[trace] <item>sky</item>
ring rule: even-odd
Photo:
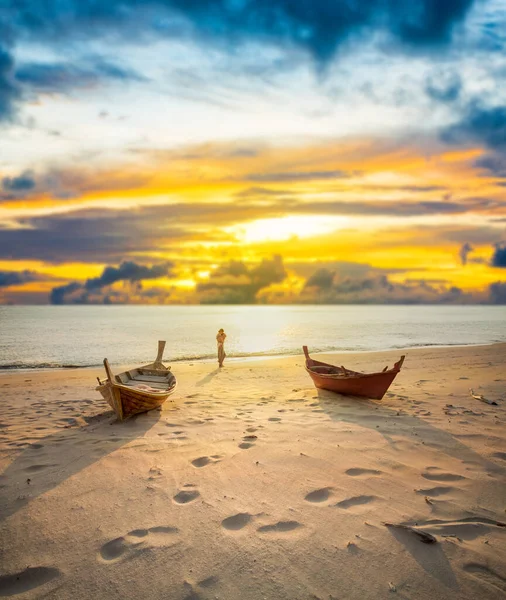
[[[506,304],[506,6],[502,0],[361,0],[108,0],[0,0],[0,304],[394,303]]]

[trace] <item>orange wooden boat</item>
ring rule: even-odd
[[[405,356],[401,356],[400,360],[389,370],[387,365],[382,372],[372,373],[362,373],[350,370],[342,366],[336,366],[314,360],[310,358],[307,346],[303,346],[303,350],[306,358],[305,368],[315,384],[316,388],[327,390],[344,395],[360,396],[375,399],[382,399],[393,381],[401,369]]]

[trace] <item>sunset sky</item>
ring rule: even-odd
[[[146,3],[139,0],[6,0],[0,9],[0,303],[234,303],[391,302],[506,303],[506,6],[502,0],[362,0],[154,0]]]

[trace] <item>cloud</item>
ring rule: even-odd
[[[10,177],[4,177],[2,181],[2,187],[5,191],[10,192],[19,192],[24,193],[33,189],[36,184],[31,171],[26,171],[18,176]]]
[[[331,271],[326,268],[320,268],[308,278],[305,284],[305,288],[315,287],[319,289],[328,291],[332,288],[334,281],[335,272]]]
[[[96,192],[120,191],[135,189],[147,184],[149,175],[129,173],[124,171],[116,171],[98,170],[93,172],[69,167],[70,168],[55,168],[39,173],[32,171],[25,171],[16,176],[3,178],[2,187],[5,193],[0,193],[0,201],[7,201],[24,200],[35,197],[48,196],[56,199],[67,200]]]
[[[20,97],[20,93],[13,80],[12,74],[14,63],[12,56],[0,43],[0,121],[5,121],[9,120],[13,117],[15,110],[15,103]],[[0,34],[2,33],[1,22],[0,24]]]
[[[267,182],[271,183],[280,182],[282,183],[287,182],[310,181],[317,180],[346,178],[347,177],[359,175],[357,172],[349,173],[339,170],[332,170],[330,171],[294,172],[266,173],[259,173],[247,175],[243,179],[247,181],[256,182]]]
[[[235,203],[182,203],[176,204],[140,207],[126,210],[102,209],[87,209],[64,213],[20,219],[15,228],[0,228],[0,258],[11,259],[34,259],[52,263],[73,262],[96,262],[117,263],[126,257],[155,251],[178,250],[181,243],[187,241],[232,241],[231,234],[222,233],[220,228],[239,221],[262,217],[266,208],[256,204],[239,206]],[[274,214],[280,214],[280,209],[274,209]],[[221,227],[216,230],[216,223]]]
[[[170,275],[172,263],[168,262],[150,267],[138,264],[132,261],[124,261],[118,268],[110,266],[106,267],[100,277],[88,279],[85,284],[86,290],[91,290],[100,289],[103,287],[111,285],[119,281],[127,281],[134,282],[149,279],[154,279]]]
[[[420,0],[416,3],[402,3],[397,0],[367,0],[363,2],[316,0],[216,0],[211,3],[205,0],[154,0],[146,5],[136,0],[110,0],[98,3],[93,0],[68,0],[64,2],[27,0],[23,2],[8,2],[2,6],[1,36],[5,46],[0,55],[0,118],[6,119],[12,116],[20,94],[11,80],[12,58],[8,51],[28,40],[33,44],[44,44],[63,54],[74,41],[83,47],[87,41],[104,40],[109,44],[119,40],[142,44],[161,38],[191,40],[201,45],[221,47],[235,54],[250,43],[273,44],[284,49],[302,49],[312,57],[319,68],[326,67],[343,44],[358,43],[362,36],[369,38],[379,31],[397,46],[412,52],[427,52],[450,43],[454,27],[463,22],[475,0],[446,0],[443,10],[435,0]],[[27,64],[18,68],[18,81],[46,91],[63,91],[75,84],[79,86],[95,78],[129,79],[123,68],[106,64],[84,70],[58,64]],[[279,63],[286,68],[286,60]]]
[[[447,103],[455,102],[459,98],[462,91],[462,81],[459,75],[453,72],[442,72],[428,77],[425,86],[425,91],[430,98],[437,101]]]
[[[475,249],[467,242],[460,247],[459,254],[461,261],[462,265],[467,265],[468,255]]]
[[[506,244],[497,243],[491,261],[491,266],[496,267],[502,268],[506,268]]]
[[[16,81],[36,92],[63,93],[76,89],[94,87],[108,80],[115,80],[123,82],[132,81],[147,81],[144,77],[132,70],[117,66],[106,61],[99,60],[88,66],[79,66],[72,64],[60,62],[56,63],[25,63],[16,68],[14,75]]]
[[[132,296],[143,296],[140,281],[172,276],[172,263],[166,262],[157,265],[147,266],[138,264],[131,261],[121,263],[119,267],[107,266],[99,277],[87,279],[84,283],[74,282],[53,288],[50,295],[50,304],[80,304],[127,303],[132,301]],[[110,287],[117,282],[129,282],[132,286],[119,291]]]
[[[231,261],[219,267],[212,272],[208,279],[198,284],[196,292],[200,303],[207,304],[254,304],[257,300],[257,294],[263,289],[273,284],[282,282],[287,277],[281,256],[276,256],[271,259],[263,259],[259,265],[249,266],[240,261]]]
[[[494,282],[489,287],[489,299],[492,304],[506,304],[506,282]]]
[[[479,168],[486,170],[488,176],[493,176],[506,179],[506,154],[501,153],[493,154],[490,153],[480,157],[475,161],[474,165]]]
[[[180,18],[190,23],[196,33],[207,41],[213,40],[235,42],[242,40],[271,40],[308,49],[318,61],[325,62],[333,56],[338,46],[355,34],[370,29],[385,29],[401,43],[416,49],[430,48],[449,42],[454,25],[463,21],[474,0],[446,0],[444,10],[434,0],[420,0],[416,5],[400,3],[395,0],[368,0],[359,4],[342,0],[334,2],[326,0],[271,0],[239,1],[220,0],[210,3],[205,0],[160,0],[152,2],[149,10],[142,10],[136,0],[110,0],[106,3],[97,4],[89,0],[70,0],[65,3],[65,10],[56,2],[41,3],[37,0],[29,0],[16,7],[14,14],[9,15],[19,30],[24,31],[34,37],[62,36],[67,32],[74,33],[79,28],[82,36],[104,35],[104,31],[122,32],[125,36],[142,38],[143,31],[147,30],[154,34],[175,36],[178,31],[188,32]]]
[[[476,102],[469,104],[462,118],[456,123],[444,129],[441,135],[443,141],[454,144],[471,144],[475,143],[483,145],[491,149],[496,150],[506,151],[506,106],[486,107]]]
[[[294,212],[312,214],[327,214],[349,216],[387,216],[400,218],[442,214],[461,214],[473,212],[487,212],[499,209],[506,209],[506,203],[494,199],[477,197],[475,198],[465,198],[459,201],[443,200],[407,200],[385,201],[330,201],[320,202],[316,201],[309,203],[296,202],[286,203],[287,208]]]
[[[448,287],[443,285],[436,287],[422,280],[397,283],[390,281],[386,275],[380,275],[364,278],[339,278],[335,274],[330,282],[330,273],[320,273],[317,276],[307,282],[300,296],[300,301],[308,303],[337,304],[410,304],[443,303],[458,304],[474,301],[468,297],[458,287]]]
[[[0,287],[8,287],[17,285],[21,285],[25,283],[37,281],[50,280],[54,278],[29,270],[24,270],[22,271],[0,271]]]

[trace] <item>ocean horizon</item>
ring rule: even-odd
[[[216,332],[222,326],[227,334],[226,348],[227,360],[301,354],[303,345],[308,345],[311,352],[359,352],[442,346],[482,345],[506,341],[506,308],[502,306],[380,305],[273,305],[126,306],[0,306],[0,370],[99,367],[106,356],[113,365],[146,363],[155,359],[158,339],[166,339],[165,362],[212,360],[216,357]]]

